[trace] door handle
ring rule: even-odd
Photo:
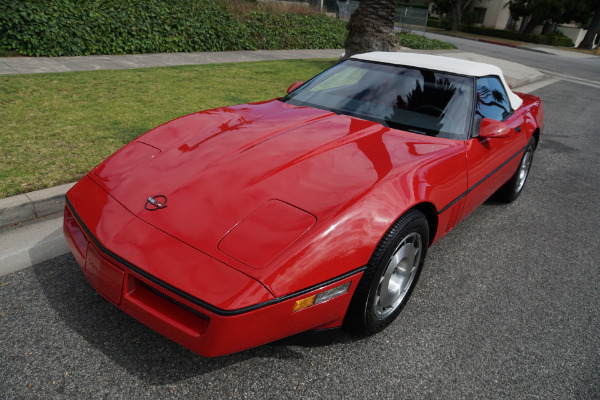
[[[515,130],[517,132],[521,132],[521,126],[520,125],[516,127]]]

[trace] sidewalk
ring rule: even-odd
[[[56,187],[3,199],[0,199],[0,276],[19,270],[69,252],[62,236],[62,213],[65,193],[74,184],[67,184]],[[238,51],[214,53],[181,53],[130,55],[39,58],[19,57],[0,58],[0,74],[19,74],[141,68],[164,66],[293,59],[316,58],[337,58],[344,52],[340,48],[329,50],[310,50]],[[535,69],[512,62],[460,51],[436,50],[438,51],[413,51],[420,53],[427,53],[494,64],[501,68],[508,83],[515,89],[533,82],[546,79],[546,75]]]
[[[318,50],[304,49],[306,50],[267,50],[184,53],[168,53],[121,55],[104,55],[61,57],[10,57],[0,58],[0,74],[23,74],[61,72],[130,69],[172,66],[261,61],[321,58],[339,58],[344,51],[340,49]]]

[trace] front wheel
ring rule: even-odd
[[[374,334],[384,329],[396,318],[408,300],[417,281],[424,262],[429,242],[429,230],[427,220],[423,213],[417,210],[410,210],[396,221],[380,241],[371,258],[354,294],[347,312],[345,322],[353,329],[364,334]]]
[[[531,166],[535,145],[535,140],[532,135],[525,149],[521,161],[517,170],[510,180],[499,189],[496,194],[497,198],[502,201],[508,203],[516,200],[519,196],[525,184]]]

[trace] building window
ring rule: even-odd
[[[484,21],[485,16],[487,8],[478,7],[474,7],[473,9],[474,17],[474,23],[482,24]]]

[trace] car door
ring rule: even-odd
[[[519,164],[523,148],[527,143],[527,138],[521,127],[523,120],[522,112],[512,110],[506,91],[499,78],[495,76],[486,76],[477,79],[476,116],[501,121],[509,127],[509,134],[505,137],[484,138],[474,137],[468,140],[466,145],[468,190],[463,210],[463,218],[485,201],[514,174]]]

